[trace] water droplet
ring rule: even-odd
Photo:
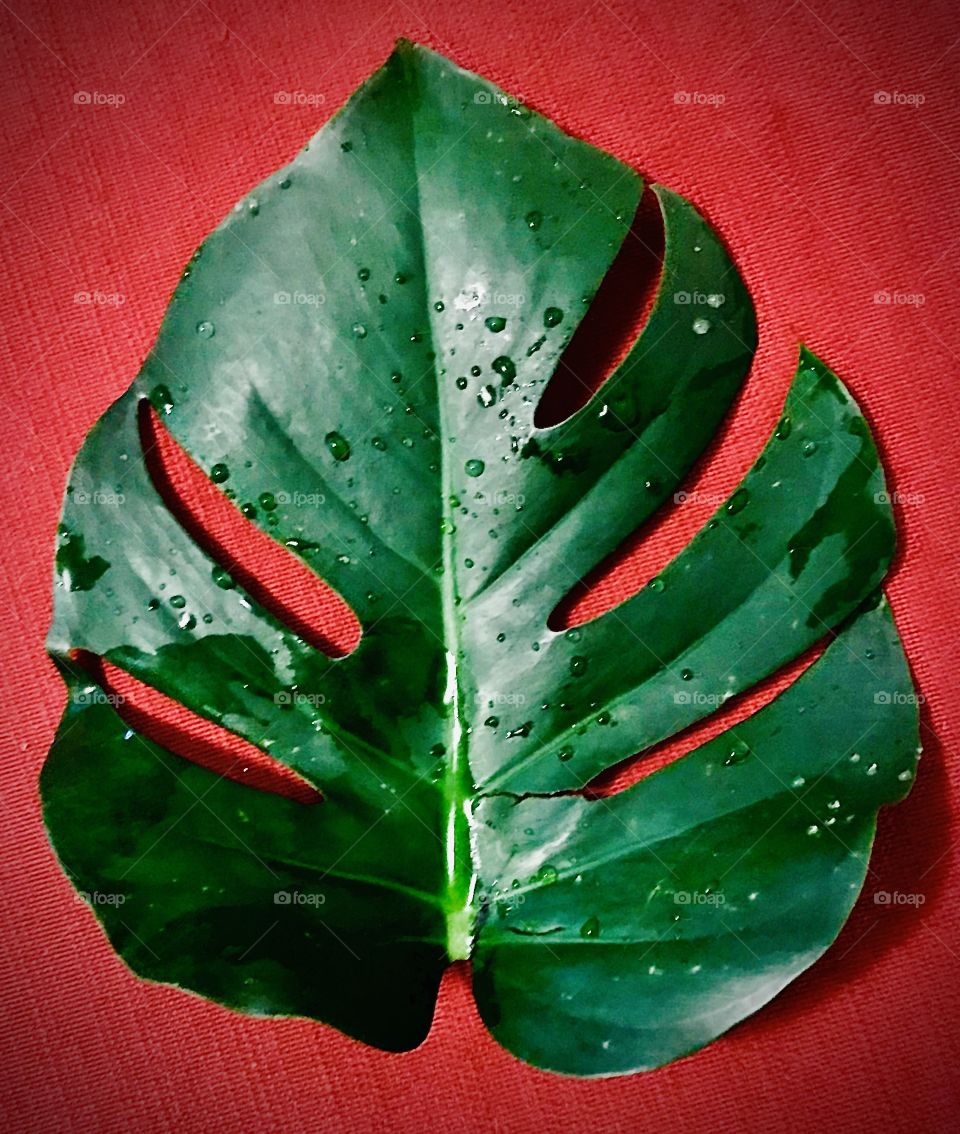
[[[600,925],[599,920],[596,916],[592,916],[585,921],[580,928],[579,934],[583,938],[593,938],[600,936]]]
[[[911,769],[906,769],[898,774],[898,780],[902,782],[906,782],[910,781],[913,777],[913,773]]]
[[[355,338],[361,339],[365,338],[367,334],[367,330],[364,324],[358,322],[353,324],[352,328],[352,332]]]
[[[581,676],[586,672],[588,664],[588,659],[580,655],[576,655],[571,658],[569,664],[570,673],[574,676]]]
[[[363,267],[358,270],[358,277],[361,281],[365,281],[369,280],[370,276],[370,269],[366,267]]]
[[[809,457],[817,451],[817,443],[812,440],[808,440],[803,444],[801,452],[804,457]]]
[[[498,316],[490,316],[485,319],[485,325],[490,332],[497,333],[501,332],[506,328],[507,321],[504,317]]]
[[[725,297],[721,294],[715,293],[707,294],[706,301],[707,305],[715,309],[721,307],[725,300]]]
[[[748,745],[741,741],[736,741],[730,748],[726,756],[723,761],[724,766],[732,766],[741,764],[746,760],[750,753]]]
[[[573,642],[579,642],[582,637],[582,631],[578,628],[570,628],[565,634],[566,640]]]
[[[290,176],[285,176],[279,183],[279,188],[282,190],[286,190],[291,186],[292,180]]]
[[[803,787],[806,783],[806,778],[802,776],[798,776],[794,778],[791,784],[792,787],[798,789]]]
[[[225,591],[231,591],[237,585],[226,571],[221,567],[214,567],[212,572],[213,578],[213,582]]]
[[[155,410],[167,415],[171,412],[175,404],[172,394],[168,387],[164,384],[158,384],[150,392],[149,399]]]
[[[178,621],[178,628],[185,630],[193,630],[196,626],[196,619],[194,615],[188,612],[184,611],[181,615]]]
[[[228,466],[223,463],[218,463],[213,465],[210,471],[210,477],[214,483],[223,483],[228,479],[230,474]]]
[[[647,585],[648,589],[656,593],[661,593],[664,589],[665,585],[664,580],[658,577],[653,577]]]
[[[560,324],[563,318],[563,311],[559,308],[551,306],[546,309],[544,313],[544,325],[548,328],[552,328]]]
[[[275,497],[272,493],[264,492],[259,495],[258,500],[261,506],[267,513],[275,510],[277,506],[277,502]]]
[[[610,723],[611,719],[610,713],[606,712],[601,712],[596,719],[596,723],[599,725],[604,726]]]
[[[790,418],[785,415],[778,422],[774,435],[776,439],[785,440],[790,436],[792,425]]]
[[[497,396],[495,387],[491,385],[486,385],[482,387],[477,396],[478,401],[484,408],[488,408],[493,405],[496,401]]]
[[[250,198],[247,204],[247,208],[250,215],[255,216],[259,215],[260,207],[256,198]]]
[[[468,380],[465,376],[461,376],[456,378],[455,383],[456,387],[460,390],[466,389],[468,385]]]
[[[202,339],[209,339],[213,337],[215,333],[215,328],[212,322],[205,320],[200,322],[196,326],[196,334]]]
[[[867,775],[871,776],[875,775],[878,769],[878,765],[875,763],[873,763],[867,768],[866,773]]]
[[[464,467],[466,474],[471,477],[478,477],[484,472],[485,464],[481,459],[475,458],[466,461]]]
[[[490,716],[483,722],[486,726],[494,729],[498,727],[500,722],[498,717],[494,716]]]
[[[247,519],[254,519],[257,515],[257,509],[251,502],[245,502],[240,507],[241,512]]]
[[[435,311],[440,312],[444,311],[445,305],[443,302],[438,300],[433,305]]]
[[[169,601],[171,606],[177,609],[181,609],[185,607],[186,603],[186,598],[182,595],[178,594],[170,597]]]
[[[533,727],[533,721],[527,721],[515,728],[510,730],[506,733],[506,739],[519,738],[524,738],[528,737]]]
[[[810,824],[806,829],[806,834],[810,836],[820,836],[821,832],[821,829],[818,824]]]
[[[694,320],[692,324],[692,328],[695,334],[700,335],[705,335],[710,330],[711,324],[707,319],[701,317]]]
[[[558,758],[561,762],[567,762],[573,757],[574,753],[572,749],[563,749],[557,754]]]
[[[525,222],[528,228],[535,231],[540,228],[543,220],[543,216],[542,213],[536,210],[532,210],[525,215]]]
[[[557,882],[559,875],[556,868],[550,864],[544,864],[540,869],[536,877],[539,882],[544,885],[551,885]]]
[[[350,446],[346,439],[338,431],[329,431],[325,437],[325,443],[329,451],[336,461],[344,461],[348,459],[350,455]]]
[[[685,668],[681,670],[680,676],[682,680],[687,681],[691,680],[694,676],[694,672],[690,668]]]
[[[472,569],[474,566],[474,560],[470,558],[464,558],[464,566],[468,569]]]
[[[506,385],[512,382],[516,376],[516,367],[512,360],[507,356],[499,356],[493,360],[492,369],[497,373],[501,375],[502,384]]]
[[[739,488],[731,497],[727,503],[725,509],[728,514],[733,515],[737,514],[743,510],[749,501],[749,491],[745,488]]]
[[[401,272],[397,272],[394,276],[394,282],[398,284],[398,285],[402,285],[406,283],[408,279],[407,275]]]

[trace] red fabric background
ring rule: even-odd
[[[4,510],[2,636],[2,1017],[0,1099],[6,1127],[16,1131],[448,1130],[517,1132],[566,1127],[597,1131],[940,1130],[955,1128],[958,1103],[957,746],[955,472],[960,432],[956,379],[960,347],[955,308],[960,145],[957,117],[958,26],[949,1],[882,7],[859,0],[695,0],[500,0],[484,3],[270,3],[265,0],[139,0],[121,5],[91,0],[2,0],[0,236],[3,331],[0,340]],[[242,193],[289,157],[386,55],[397,35],[418,39],[494,79],[573,131],[693,198],[725,235],[758,302],[762,348],[722,446],[714,446],[690,487],[728,493],[774,424],[802,338],[848,380],[878,432],[895,490],[902,548],[888,589],[925,704],[922,772],[910,800],[884,815],[866,892],[838,945],[772,1005],[703,1052],[653,1074],[608,1082],[574,1082],[525,1068],[496,1046],[475,1016],[465,967],[448,972],[430,1039],[409,1056],[382,1055],[307,1021],[255,1021],[129,975],[57,869],[39,818],[36,778],[62,708],[63,689],[40,647],[49,617],[53,536],[68,465],[89,426],[130,381],[157,329],[167,298],[189,253]],[[712,508],[691,503],[678,508],[587,599],[585,614],[625,595],[684,543]],[[872,900],[879,889],[922,894],[922,906],[880,907]],[[323,105],[276,106],[277,90],[323,95]],[[76,91],[124,95],[123,106],[75,104]],[[922,105],[874,102],[875,91],[924,96]],[[677,92],[724,96],[721,105],[674,101]],[[76,303],[76,292],[99,292],[121,300]],[[876,304],[876,291],[896,293],[904,302]]]

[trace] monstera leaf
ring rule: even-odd
[[[90,899],[116,949],[135,971],[254,1014],[305,1014],[386,1050],[410,1049],[427,1035],[443,967],[470,957],[479,1012],[498,1041],[529,1063],[578,1076],[652,1068],[700,1047],[766,1002],[829,947],[862,887],[878,809],[908,792],[918,749],[910,677],[880,584],[895,536],[876,449],[855,402],[825,364],[803,350],[779,427],[743,482],[683,552],[638,594],[584,626],[556,631],[550,617],[573,586],[671,496],[719,426],[751,364],[756,331],[751,301],[716,233],[684,198],[655,186],[666,232],[662,284],[643,333],[595,397],[560,425],[537,424],[539,398],[626,234],[642,188],[634,172],[433,53],[404,43],[297,158],[236,208],[191,261],[140,376],[92,430],[73,469],[60,528],[51,652],[71,695],[41,780],[47,824],[65,870]],[[138,423],[150,412],[243,516],[338,592],[357,615],[363,636],[348,657],[330,658],[257,601],[205,541],[182,525],[146,461]],[[279,790],[260,790],[149,741],[76,663],[77,650],[95,655],[229,733],[314,792],[312,805]],[[834,630],[835,640],[789,689],[745,721],[617,795],[594,799],[578,790],[604,770],[693,724]]]

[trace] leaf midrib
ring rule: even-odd
[[[427,316],[428,349],[432,353],[441,463],[440,504],[438,522],[440,528],[442,573],[438,582],[441,601],[443,633],[447,680],[444,695],[447,723],[445,745],[447,760],[440,784],[445,891],[440,902],[446,918],[446,952],[451,961],[469,959],[474,935],[473,895],[477,876],[467,811],[476,792],[469,767],[467,722],[464,714],[460,676],[461,652],[457,604],[455,532],[444,532],[442,522],[445,503],[453,493],[453,477],[445,400],[442,396],[430,296],[429,262],[421,202],[414,101],[419,98],[419,60],[411,58],[406,74],[410,164],[413,172],[414,208],[409,210],[415,223],[423,280],[422,302]]]

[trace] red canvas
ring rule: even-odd
[[[678,0],[507,0],[479,4],[352,1],[344,5],[216,0],[110,3],[12,0],[0,4],[2,92],[0,424],[4,457],[2,827],[3,958],[0,1111],[10,1131],[483,1131],[874,1131],[955,1129],[958,1106],[960,911],[956,847],[959,716],[955,670],[958,599],[955,555],[960,345],[955,305],[960,179],[956,13],[946,0],[894,6],[855,0]],[[407,1056],[374,1052],[314,1022],[250,1020],[182,992],[138,981],[122,964],[57,867],[41,823],[36,779],[64,703],[63,687],[41,649],[50,614],[53,538],[68,467],[89,427],[130,382],[155,335],[168,297],[189,254],[243,193],[292,155],[405,35],[494,80],[575,133],[691,198],[726,238],[759,308],[760,351],[731,419],[687,486],[707,496],[730,493],[775,424],[803,340],[850,385],[878,435],[895,496],[901,546],[887,589],[923,697],[921,774],[907,802],[882,814],[871,872],[851,921],[827,956],[765,1009],[702,1052],[652,1074],[583,1083],[526,1068],[493,1043],[473,1010],[467,966],[448,971],[430,1038]],[[602,574],[571,616],[583,619],[631,593],[695,533],[713,507],[692,501],[674,509]],[[598,356],[613,357],[632,321],[614,309],[598,330]],[[878,904],[882,891],[920,895],[911,905]],[[312,96],[277,102],[278,91]]]

